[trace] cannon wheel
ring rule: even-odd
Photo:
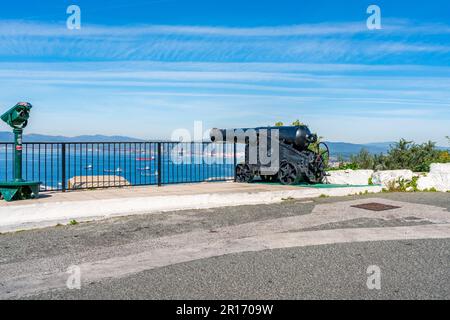
[[[325,175],[325,169],[327,166],[330,157],[330,153],[329,148],[327,144],[321,141],[318,145],[318,150],[315,167],[320,169],[317,172],[314,179],[311,179],[311,183],[322,183]],[[320,148],[322,145],[324,148],[322,151]]]
[[[318,160],[322,162],[323,162],[324,167],[326,165],[325,160],[326,158],[329,162],[330,154],[329,148],[327,144],[323,142],[320,142],[318,145],[318,153],[317,151],[318,156]],[[322,146],[324,146],[324,150],[320,150],[321,145]]]
[[[282,162],[279,170],[278,177],[280,182],[285,185],[290,185],[294,184],[298,182],[300,177],[299,176],[297,168],[295,165],[289,162]]]
[[[240,164],[236,166],[236,181],[239,182],[244,182],[248,183],[253,181],[254,177],[254,175],[249,165],[245,164]]]

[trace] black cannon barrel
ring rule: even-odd
[[[301,149],[307,148],[310,144],[317,141],[317,135],[311,133],[308,127],[304,125],[300,126],[290,126],[268,127],[246,128],[224,129],[220,129],[216,128],[212,129],[210,133],[211,141],[216,142],[225,142],[223,141],[232,142],[243,142],[245,136],[259,135],[262,130],[265,134],[271,135],[272,130],[278,130],[279,138],[280,142],[293,145],[298,148]]]

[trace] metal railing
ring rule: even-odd
[[[234,170],[236,163],[236,144],[200,142],[179,143],[173,142],[84,142],[50,143],[32,142],[23,144],[23,179],[30,181],[42,181],[41,191],[84,189],[127,186],[156,185],[210,181],[221,181],[234,179]],[[13,179],[14,165],[14,143],[0,143],[0,181],[9,181]]]

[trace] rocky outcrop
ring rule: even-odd
[[[389,188],[389,187],[398,185],[399,181],[411,181],[414,175],[411,170],[385,170],[383,171],[379,171],[375,172],[372,176],[372,183],[375,184],[381,185],[385,188]]]
[[[430,172],[427,174],[419,178],[417,182],[417,188],[420,190],[433,190],[445,192],[450,191],[450,163],[445,164],[432,164],[430,167]]]
[[[381,185],[384,189],[391,190],[395,189],[407,191],[412,191],[416,190],[423,191],[440,191],[445,192],[450,191],[450,163],[443,164],[442,163],[431,164],[429,173],[415,173],[410,170],[384,170],[375,172],[372,170],[339,170],[327,172],[326,183],[342,185],[367,185],[369,182],[375,185]]]
[[[450,163],[434,163],[430,165],[430,173],[437,174],[450,174]]]
[[[369,180],[374,172],[373,170],[353,170],[349,169],[347,170],[339,170],[331,171],[327,172],[328,176],[326,178],[327,183],[333,184],[346,185],[369,185]]]

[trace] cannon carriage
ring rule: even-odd
[[[317,143],[317,135],[311,133],[306,125],[296,126],[265,127],[238,129],[212,129],[210,134],[212,142],[224,142],[245,143],[245,159],[243,163],[237,164],[236,169],[236,181],[241,182],[252,182],[255,178],[260,177],[262,181],[271,182],[278,181],[283,184],[290,185],[300,183],[322,183],[325,176],[325,162],[329,157],[329,151],[328,146],[324,143]],[[312,144],[316,144],[315,150],[312,150]]]

